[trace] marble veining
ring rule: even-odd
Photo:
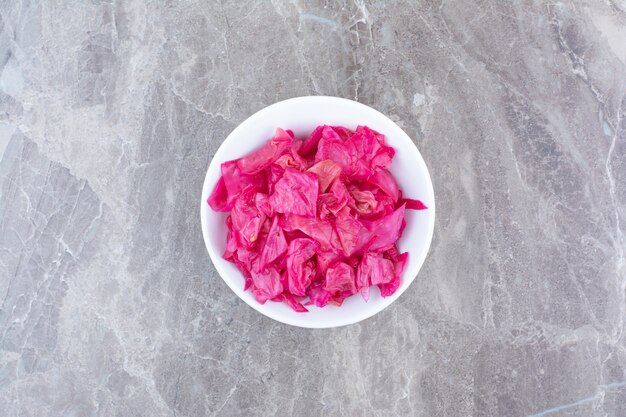
[[[626,416],[626,3],[622,0],[525,1],[505,2],[494,0],[337,1],[267,0],[257,1],[17,0],[0,2],[0,409],[3,416],[581,416]],[[377,108],[401,125],[419,146],[432,174],[439,211],[430,255],[412,287],[387,310],[357,325],[331,330],[305,330],[278,324],[247,307],[221,281],[205,252],[199,224],[198,200],[207,165],[226,135],[250,114],[278,100],[315,93],[350,98]]]

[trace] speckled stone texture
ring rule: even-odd
[[[626,2],[622,0],[556,1],[443,0],[431,1],[134,1],[8,0],[0,3],[0,411],[5,417],[88,416],[626,416],[626,243]],[[332,330],[306,330],[283,325],[261,316],[237,298],[220,279],[206,254],[199,225],[199,197],[207,165],[226,135],[251,113],[284,98],[316,94],[343,96],[373,106],[397,121],[417,143],[433,176],[438,209],[434,241],[424,267],[410,289],[387,310],[359,324]]]

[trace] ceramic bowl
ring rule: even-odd
[[[368,318],[381,311],[400,297],[416,277],[427,255],[433,234],[435,215],[434,191],[429,173],[423,158],[411,138],[395,123],[385,115],[363,104],[342,98],[321,96],[307,96],[290,99],[273,104],[257,112],[244,121],[228,135],[211,161],[206,174],[200,203],[201,225],[205,243],[211,259],[221,277],[234,293],[250,306],[266,316],[283,323],[306,328],[328,328],[352,324]],[[401,252],[409,251],[409,258],[399,289],[391,296],[383,298],[376,287],[372,287],[369,301],[365,302],[360,295],[351,296],[339,307],[331,305],[322,308],[307,306],[310,311],[306,313],[297,313],[285,304],[276,302],[258,303],[250,291],[243,292],[244,279],[240,271],[231,263],[222,258],[226,243],[227,231],[225,220],[227,214],[214,212],[206,202],[220,176],[220,164],[226,161],[239,158],[258,148],[273,136],[276,128],[291,129],[297,138],[307,137],[315,127],[323,124],[344,126],[353,130],[359,125],[365,125],[385,135],[387,142],[397,150],[390,168],[405,197],[419,199],[427,205],[429,209],[420,211],[406,210],[407,225],[398,243]]]

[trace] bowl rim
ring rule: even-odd
[[[431,176],[425,161],[416,145],[408,134],[395,122],[381,112],[365,104],[352,100],[335,96],[313,95],[311,96],[299,96],[279,101],[260,109],[245,119],[230,132],[222,142],[209,162],[201,190],[200,209],[200,218],[204,243],[212,263],[222,279],[231,290],[244,302],[258,312],[265,316],[282,323],[301,328],[335,328],[357,323],[367,319],[381,312],[395,301],[408,289],[419,273],[429,253],[433,237],[436,212],[435,205],[435,196]],[[394,295],[382,299],[378,307],[367,313],[359,316],[345,316],[340,318],[336,324],[329,325],[310,323],[301,323],[271,311],[262,310],[263,305],[256,301],[252,302],[239,294],[239,289],[225,277],[227,273],[216,259],[221,259],[221,256],[210,243],[206,221],[204,213],[208,212],[206,199],[211,192],[208,188],[213,164],[221,164],[222,156],[226,151],[225,144],[237,137],[239,132],[243,130],[247,124],[254,123],[263,117],[264,113],[269,112],[275,108],[302,101],[309,101],[313,104],[318,105],[328,102],[334,102],[366,109],[395,126],[403,140],[411,144],[410,148],[414,155],[425,167],[425,184],[433,200],[428,206],[429,215],[425,238],[426,247],[417,260],[414,274],[408,278],[404,272],[403,279],[409,279],[407,286],[400,286]]]

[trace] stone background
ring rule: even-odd
[[[0,4],[0,405],[3,416],[626,416],[626,241],[626,2],[622,0],[556,1],[443,0],[431,1],[325,1],[4,0]],[[331,330],[300,330],[264,318],[240,301],[220,279],[206,254],[199,225],[198,200],[207,165],[226,135],[250,114],[275,101],[315,93],[356,99],[389,115],[411,135],[431,169],[437,200],[438,215],[431,252],[413,286],[387,310],[357,325]]]

